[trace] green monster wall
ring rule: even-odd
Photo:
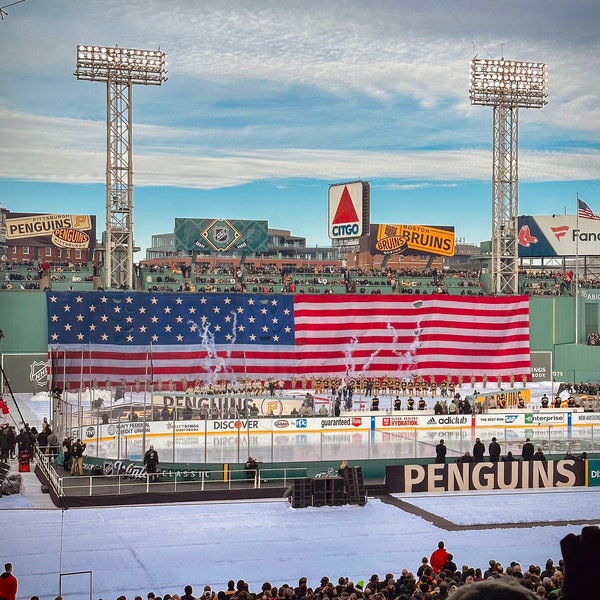
[[[549,351],[553,353],[553,369],[556,381],[600,381],[600,346],[588,346],[586,342],[588,334],[600,331],[599,315],[600,311],[600,290],[586,290],[581,291],[577,307],[575,297],[532,297],[530,301],[530,331],[532,351]],[[46,298],[44,293],[33,291],[1,291],[0,296],[0,327],[5,337],[0,340],[0,353],[45,353],[47,348]],[[576,334],[580,343],[575,344]]]

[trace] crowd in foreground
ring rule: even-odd
[[[342,576],[335,582],[324,576],[314,588],[310,586],[306,577],[301,577],[296,585],[283,584],[277,587],[268,582],[263,583],[260,590],[250,590],[247,582],[230,580],[226,589],[217,592],[207,585],[197,592],[192,585],[186,585],[181,595],[177,593],[158,595],[153,592],[136,596],[134,600],[239,600],[442,600],[451,597],[455,600],[528,600],[542,599],[573,600],[599,597],[592,581],[600,559],[600,528],[596,526],[585,526],[580,535],[568,534],[560,543],[563,556],[556,565],[552,559],[548,559],[544,568],[534,565],[522,567],[517,561],[505,566],[491,559],[486,570],[463,565],[460,569],[442,540],[429,558],[424,556],[414,573],[405,568],[399,576],[389,573],[382,578],[375,573],[366,581],[352,582]],[[12,563],[6,563],[4,572],[0,577],[0,600],[16,600],[18,583],[12,572]],[[123,594],[116,600],[128,600]],[[40,600],[40,596],[33,596],[30,600]],[[63,600],[59,595],[55,600]]]

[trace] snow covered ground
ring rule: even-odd
[[[492,558],[506,565],[513,561],[543,565],[548,558],[560,559],[559,540],[570,532],[579,532],[584,524],[597,524],[600,520],[600,488],[555,490],[400,496],[405,501],[459,525],[450,531],[434,526],[430,521],[373,498],[364,507],[354,506],[293,509],[283,499],[267,502],[239,502],[56,510],[47,495],[42,495],[33,473],[25,475],[23,495],[1,497],[0,563],[11,561],[19,581],[19,599],[26,599],[37,593],[43,600],[55,597],[59,591],[59,574],[63,572],[62,591],[67,600],[85,597],[110,599],[125,594],[129,600],[138,594],[145,598],[148,592],[182,594],[184,585],[191,584],[198,596],[206,583],[217,590],[225,589],[228,579],[249,581],[251,590],[259,590],[263,582],[294,584],[303,575],[314,588],[325,574],[334,580],[343,575],[356,582],[374,573],[398,575],[403,567],[416,571],[422,556],[429,555],[443,539],[459,566],[485,567]],[[44,416],[36,411],[35,401],[23,403],[24,417],[34,424]],[[561,520],[572,525],[538,524]],[[521,524],[515,527],[497,526],[508,523]]]
[[[292,509],[286,501],[218,503],[59,510],[51,507],[33,509],[26,490],[24,497],[10,496],[0,499],[2,526],[1,561],[11,561],[19,581],[21,600],[37,593],[42,599],[53,598],[59,591],[59,573],[93,572],[93,598],[115,598],[124,593],[128,599],[153,591],[158,595],[180,593],[190,583],[198,593],[206,583],[218,590],[224,589],[229,579],[249,581],[251,590],[259,590],[263,582],[294,584],[300,576],[308,576],[310,586],[316,586],[324,574],[333,579],[343,575],[356,582],[373,574],[398,573],[405,567],[415,572],[422,556],[428,556],[443,539],[459,565],[485,567],[491,557],[507,566],[513,559],[527,566],[532,563],[544,566],[547,558],[560,559],[559,540],[570,532],[580,532],[583,522],[592,524],[600,522],[600,488],[577,491],[572,490],[406,497],[402,499],[462,526],[455,531],[442,530],[426,520],[376,499],[370,499],[365,507],[354,506]],[[89,574],[65,576],[62,581],[63,595],[70,600],[87,596]],[[574,522],[569,526],[537,526],[530,528],[496,528],[493,523],[551,521],[555,519]],[[468,525],[489,524],[482,529],[470,530]],[[33,490],[36,484],[28,478],[25,487]]]

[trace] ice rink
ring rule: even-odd
[[[354,430],[350,427],[341,431],[324,428],[319,431],[293,432],[278,430],[275,418],[270,430],[254,431],[242,428],[219,432],[203,428],[203,421],[199,424],[200,431],[192,432],[145,433],[140,425],[138,434],[105,436],[98,443],[88,442],[86,453],[91,456],[139,460],[151,443],[160,452],[161,462],[186,463],[242,463],[250,454],[262,463],[332,461],[398,458],[430,458],[434,456],[436,444],[443,438],[448,448],[447,460],[452,461],[471,450],[477,436],[487,445],[495,435],[500,443],[504,454],[510,451],[516,456],[520,456],[523,443],[527,437],[547,454],[562,455],[569,450],[574,453],[599,451],[600,443],[598,427],[589,426],[540,425],[528,427],[507,427],[421,428]],[[50,418],[51,403],[47,394],[39,393],[35,395],[20,394],[16,399],[24,419],[32,426],[39,427],[44,417]],[[527,410],[537,407],[543,393],[551,397],[555,387],[550,382],[528,385],[531,392],[531,402]],[[362,416],[368,419],[370,398],[355,397],[353,411],[341,413],[348,416]],[[391,410],[393,397],[382,395],[379,415],[401,414]],[[323,405],[329,406],[330,400],[325,396],[316,396],[315,409]],[[77,400],[84,410],[90,402],[85,393]],[[429,409],[440,398],[426,398]],[[463,389],[463,395],[471,393],[472,389]],[[85,428],[81,428],[81,437],[85,440]],[[18,417],[17,412],[12,409],[11,417]]]

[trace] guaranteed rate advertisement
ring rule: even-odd
[[[423,255],[428,254],[440,256],[455,256],[455,238],[454,227],[448,226],[415,225],[395,224],[371,224],[370,229],[370,254],[379,254],[390,255],[394,254],[413,255]]]

